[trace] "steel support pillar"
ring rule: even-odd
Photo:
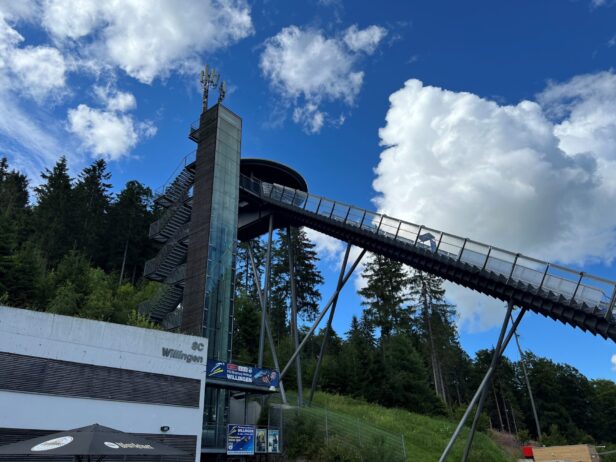
[[[441,456],[438,462],[445,462],[453,446],[460,434],[462,429],[472,410],[479,400],[484,390],[490,384],[495,368],[491,366],[486,373],[476,392],[466,410]],[[503,341],[499,335],[499,339],[500,348],[495,348],[495,358],[498,360],[505,350],[522,318],[526,311],[526,308],[522,308],[511,329]],[[508,307],[508,314],[505,319],[507,324],[510,315],[509,308],[513,306],[509,302]],[[504,323],[501,332],[503,335],[507,325]]]
[[[287,229],[287,241],[288,249],[289,269],[291,304],[291,327],[295,350],[299,345],[299,336],[297,322],[297,298],[295,280],[295,259],[292,240],[292,230],[290,226]],[[298,407],[303,406],[303,390],[301,364],[300,356],[298,355],[296,359],[297,390]]]
[[[331,327],[337,304],[338,294],[334,299],[326,327],[323,340],[317,362],[316,368],[313,377],[309,400],[309,405],[312,405],[314,395],[318,383],[322,361],[325,353]],[[347,246],[341,268],[337,285],[337,291],[340,291],[343,278],[345,273],[351,246],[350,242]]]
[[[291,357],[285,367],[281,372],[281,380],[284,376],[308,341],[329,309],[332,305],[334,300],[338,295],[348,280],[351,276],[365,254],[367,250],[363,249],[360,254],[344,277],[341,287],[336,290],[323,309],[300,344]]]
[[[256,287],[262,311],[264,313],[263,322],[267,336],[275,368],[279,371],[280,367],[272,335],[270,328],[266,310],[266,305],[264,295],[261,289],[254,257],[251,244],[248,248]],[[281,376],[279,385],[281,397],[283,404],[287,404],[287,400]]]
[[[529,394],[530,401],[536,426],[537,436],[538,441],[541,441],[541,431],[540,424],[537,411],[527,370],[525,363],[525,359],[523,350],[521,348],[517,332],[515,334],[515,339],[520,357],[520,361],[525,379],[525,380]]]
[[[265,341],[266,319],[267,309],[269,305],[269,293],[271,269],[271,254],[273,231],[273,215],[270,214],[269,219],[268,244],[267,248],[266,267],[265,279],[264,298],[262,304],[262,312],[259,343],[258,360],[257,367],[263,367],[263,361]],[[255,272],[254,276],[256,280],[259,280],[258,274],[254,267]]]
[[[479,401],[469,434],[462,458],[462,462],[466,462],[471,449],[475,434],[481,414],[488,392],[491,381],[491,375],[490,378],[483,387]],[[513,304],[509,301],[506,314],[501,329],[497,343],[494,349],[494,353],[492,359],[489,370],[495,370],[501,355],[500,351],[501,351],[502,344],[506,331],[507,330],[513,309]]]

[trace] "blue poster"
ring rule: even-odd
[[[227,455],[254,455],[255,451],[255,427],[250,425],[243,425],[229,424],[227,427]]]
[[[280,453],[280,429],[275,429],[269,428],[267,434],[268,432],[268,453]]]
[[[258,368],[250,366],[246,366],[209,359],[207,363],[207,378],[211,378],[236,383],[241,383],[268,388],[277,388],[279,384],[279,375],[278,371],[265,368]]]

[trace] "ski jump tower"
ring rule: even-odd
[[[273,229],[290,225],[282,216],[275,219],[268,207],[253,207],[241,198],[240,176],[256,177],[307,192],[306,183],[298,173],[284,165],[261,159],[240,159],[242,128],[242,119],[223,105],[225,86],[216,71],[206,68],[200,77],[203,88],[203,105],[199,121],[190,127],[189,138],[197,144],[197,151],[185,158],[179,175],[156,196],[155,202],[163,211],[162,216],[150,226],[149,237],[162,244],[159,254],[145,264],[144,274],[146,278],[164,283],[163,288],[156,297],[140,306],[140,311],[168,329],[208,338],[208,371],[212,364],[224,369],[232,360],[232,341],[236,244],[239,239],[246,241],[269,232],[269,256]],[[267,386],[218,380],[209,373],[205,397],[202,448],[204,460],[222,460],[226,451],[227,423],[254,424],[245,412],[234,410],[233,395],[252,396],[284,391],[277,377],[270,380]],[[253,376],[278,375],[279,367],[264,309],[260,332],[261,342],[257,367],[248,366]],[[275,362],[276,370],[262,368],[266,331]],[[219,88],[219,97],[215,105],[207,107],[210,88]],[[262,308],[267,301],[261,296]],[[268,293],[267,282],[262,292]]]
[[[355,207],[308,193],[306,183],[299,173],[284,165],[264,159],[240,159],[242,120],[221,104],[224,97],[224,85],[212,70],[202,74],[203,92],[203,110],[198,123],[191,127],[188,137],[197,143],[196,154],[186,158],[178,175],[156,198],[157,205],[165,209],[160,219],[151,225],[149,237],[163,244],[158,256],[145,264],[145,277],[165,283],[163,291],[153,300],[140,307],[140,311],[167,328],[209,338],[208,360],[226,363],[232,360],[232,341],[235,250],[237,240],[246,241],[267,234],[269,238],[263,288],[253,257],[252,266],[261,305],[261,314],[258,371],[262,371],[265,344],[267,339],[279,381],[267,389],[226,383],[208,374],[203,429],[204,458],[211,461],[211,453],[225,454],[226,423],[239,423],[234,415],[232,390],[243,390],[248,393],[279,392],[286,403],[282,379],[292,366],[297,369],[298,404],[303,404],[300,353],[328,312],[326,330],[314,374],[309,402],[318,384],[319,372],[339,294],[367,251],[380,254],[505,302],[507,308],[491,365],[439,461],[446,461],[465,422],[476,409],[462,460],[467,460],[476,427],[497,363],[526,313],[530,311],[616,342],[616,282],[445,232]],[[273,229],[285,229],[290,237],[292,227],[306,226],[346,242],[347,247],[336,289],[300,343],[297,330],[293,246],[289,246],[291,329],[296,349],[284,366],[280,367],[268,325],[269,285]],[[219,87],[220,95],[216,104],[208,108],[208,92],[211,87]],[[351,244],[363,250],[352,264],[349,259]],[[515,317],[514,308],[521,308]]]

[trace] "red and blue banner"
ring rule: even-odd
[[[235,364],[211,359],[207,361],[207,379],[213,379],[220,380],[232,383],[239,383],[267,388],[278,388],[280,380],[280,375],[278,371],[270,369]]]

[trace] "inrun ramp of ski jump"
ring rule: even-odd
[[[410,266],[479,292],[533,311],[561,322],[616,341],[616,322],[612,315],[616,301],[616,282],[591,275],[427,227],[372,212],[292,188],[267,182],[241,174],[239,179],[240,197],[240,217],[243,209],[251,209],[250,215],[273,214],[296,226],[305,226],[370,251],[394,259]],[[182,297],[186,254],[192,205],[190,193],[194,178],[194,164],[187,161],[180,173],[156,199],[157,203],[166,209],[160,219],[150,227],[150,237],[164,244],[159,255],[146,263],[145,273],[147,277],[166,283],[168,288],[145,311],[154,319],[160,320],[176,308]],[[240,239],[245,240],[263,234],[263,229],[250,229],[258,220],[243,225],[240,219],[238,234]]]
[[[372,212],[284,186],[268,183],[242,175],[239,181],[243,199],[261,202],[275,209],[276,214],[284,214],[297,226],[302,225],[378,254],[382,255],[476,291],[533,311],[561,322],[616,341],[616,322],[612,317],[616,296],[616,283],[581,272],[437,230]]]

